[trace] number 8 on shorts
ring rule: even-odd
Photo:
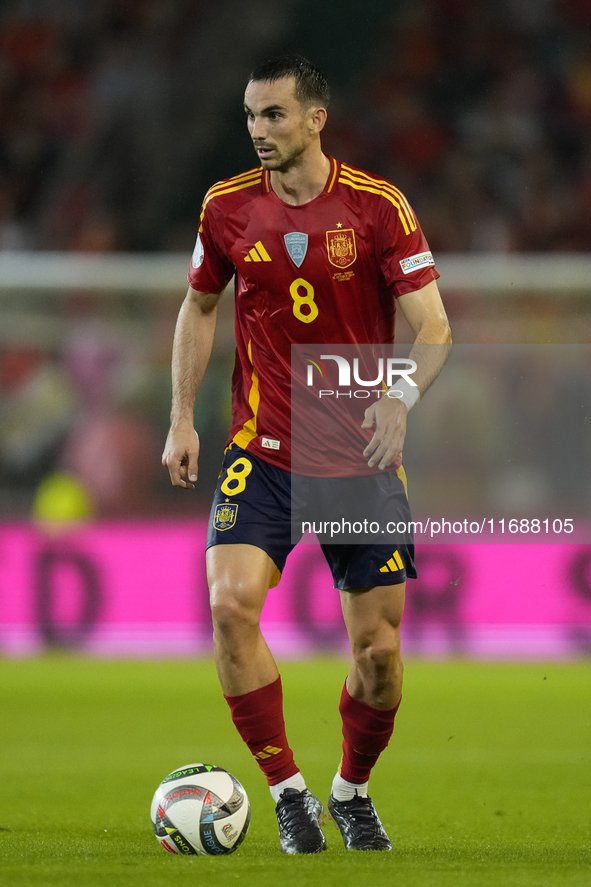
[[[250,460],[244,457],[240,457],[233,462],[227,470],[226,478],[221,485],[220,489],[226,495],[233,496],[243,492],[246,487],[246,479],[252,470],[252,464]]]

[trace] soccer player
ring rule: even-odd
[[[196,246],[189,271],[189,289],[178,318],[172,355],[173,397],[170,430],[162,458],[174,485],[192,490],[196,482],[199,442],[193,423],[194,401],[210,356],[220,294],[235,274],[236,362],[232,385],[233,407],[232,426],[210,518],[207,548],[207,569],[213,619],[216,667],[233,722],[266,776],[276,805],[281,849],[287,853],[314,853],[324,850],[323,806],[307,787],[286,737],[279,670],[260,630],[260,615],[269,588],[277,583],[292,546],[290,512],[290,350],[292,344],[393,344],[396,306],[402,310],[415,335],[416,390],[408,386],[400,396],[379,398],[366,409],[359,440],[371,496],[388,497],[394,510],[406,507],[402,453],[409,409],[439,373],[452,340],[437,286],[433,259],[410,205],[400,191],[388,182],[323,154],[320,137],[327,118],[329,88],[320,70],[297,54],[273,59],[252,73],[243,98],[247,124],[260,166],[212,186],[203,203]],[[367,791],[371,770],[390,739],[401,697],[403,667],[399,650],[406,578],[415,576],[412,545],[341,545],[322,545],[339,593],[354,658],[340,698],[343,738],[342,754],[327,807],[348,849],[391,850],[391,844]]]

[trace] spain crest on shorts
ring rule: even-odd
[[[343,230],[330,231],[326,232],[328,256],[330,263],[339,268],[345,268],[354,263],[357,257],[355,235],[354,229],[341,229]]]
[[[213,525],[216,530],[223,531],[232,528],[236,522],[238,508],[238,504],[234,503],[221,503],[216,506],[213,517]]]

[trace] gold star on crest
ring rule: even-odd
[[[343,226],[344,225],[340,222],[337,223],[337,228],[342,228]]]

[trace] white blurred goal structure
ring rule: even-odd
[[[124,322],[132,327],[145,324],[152,315],[162,318],[169,310],[174,316],[185,293],[189,256],[177,254],[121,254],[99,255],[58,253],[15,253],[0,254],[0,343],[58,344],[61,328],[71,313],[73,296],[78,307],[86,301],[93,307],[86,314],[110,315],[121,324],[121,309],[116,302],[131,303]],[[591,258],[590,254],[444,254],[435,258],[441,277],[439,285],[451,319],[456,341],[467,343],[586,343],[591,341]],[[221,302],[218,338],[225,349],[232,332],[230,298]],[[409,335],[403,323],[399,332],[403,338]]]

